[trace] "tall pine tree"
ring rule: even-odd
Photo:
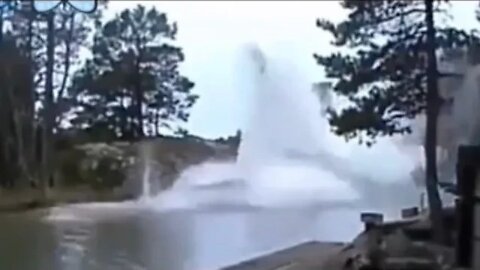
[[[86,41],[93,24],[93,19],[101,13],[104,1],[95,14],[82,14],[69,9],[56,9],[50,12],[35,12],[31,1],[7,1],[11,4],[15,4],[14,8],[4,9],[0,22],[0,44],[2,44],[2,55],[9,55],[2,58],[4,62],[13,68],[25,69],[23,72],[14,72],[18,81],[24,83],[20,91],[18,87],[12,86],[17,82],[2,80],[3,92],[8,93],[7,89],[15,89],[15,103],[8,99],[1,99],[5,102],[10,101],[11,111],[10,115],[16,125],[10,127],[14,132],[16,139],[15,147],[18,164],[9,168],[19,167],[20,171],[14,179],[27,179],[32,182],[41,178],[45,185],[52,177],[54,168],[52,158],[55,151],[55,139],[58,134],[61,117],[67,106],[64,96],[72,71],[72,67],[80,60],[79,55],[80,49],[86,45]],[[9,64],[7,60],[13,63],[22,63],[22,66]],[[38,170],[43,172],[42,178]]]
[[[73,124],[78,129],[86,131],[90,135],[102,140],[111,139],[138,139],[147,135],[156,136],[161,126],[169,127],[177,120],[186,121],[188,117],[188,110],[198,98],[190,92],[194,84],[189,80],[180,74],[178,68],[184,57],[182,50],[172,44],[175,38],[177,30],[176,24],[168,21],[166,15],[153,8],[148,10],[142,5],[135,8],[124,10],[114,18],[99,27],[94,39],[93,50],[93,57],[77,72],[70,90],[70,96],[75,99],[78,106]]]
[[[349,105],[338,111],[330,110],[330,123],[336,133],[350,139],[355,137],[371,146],[377,136],[409,133],[410,129],[405,119],[412,119],[418,115],[427,113],[427,131],[425,142],[425,156],[427,161],[426,182],[431,218],[434,225],[435,239],[443,241],[442,216],[442,203],[437,189],[436,154],[436,132],[438,109],[442,101],[438,94],[438,79],[449,74],[442,74],[437,70],[435,54],[439,51],[465,47],[477,41],[471,34],[449,26],[440,26],[435,24],[435,17],[446,13],[444,1],[425,0],[421,1],[387,0],[380,1],[363,1],[345,0],[340,3],[348,12],[347,19],[337,24],[321,19],[316,23],[320,28],[332,34],[334,38],[333,44],[338,47],[351,49],[351,53],[335,53],[328,55],[315,55],[317,62],[324,67],[328,78],[335,79],[333,91],[349,100]]]

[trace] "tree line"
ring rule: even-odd
[[[39,13],[34,10],[31,1],[10,1],[16,4],[15,8],[5,8],[0,11],[0,172],[0,186],[4,188],[35,187],[44,192],[52,184],[59,157],[55,154],[72,143],[121,140],[133,141],[152,136],[159,136],[161,130],[167,129],[184,134],[179,124],[188,120],[190,109],[199,96],[191,93],[194,83],[180,73],[179,65],[186,59],[182,49],[174,44],[178,29],[175,22],[170,21],[165,13],[139,5],[133,8],[124,10],[108,20],[104,14],[109,3],[102,1],[95,13],[87,14],[59,8],[52,11]]]
[[[424,149],[426,161],[425,180],[431,219],[434,225],[435,238],[440,242],[446,241],[442,225],[442,203],[439,193],[436,157],[437,135],[437,122],[440,106],[445,102],[439,94],[438,87],[439,79],[458,75],[443,73],[438,67],[437,56],[442,53],[478,47],[480,37],[474,32],[468,32],[450,25],[438,23],[441,17],[450,16],[450,1],[438,0],[406,1],[402,0],[366,1],[344,0],[340,3],[348,13],[347,18],[338,24],[324,19],[318,19],[317,26],[333,36],[332,44],[337,47],[350,49],[350,53],[333,53],[326,55],[315,55],[316,62],[325,68],[326,76],[334,81],[333,91],[349,100],[349,105],[339,110],[329,110],[329,121],[335,133],[349,139],[356,138],[370,146],[378,136],[389,136],[408,133],[412,130],[405,119],[412,119],[421,114],[426,115],[426,129]]]

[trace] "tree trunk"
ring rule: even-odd
[[[12,124],[12,132],[14,140],[14,144],[16,148],[15,161],[14,160],[18,173],[17,178],[15,183],[17,187],[24,187],[28,186],[29,174],[28,167],[26,161],[26,153],[24,144],[25,140],[24,128],[26,123],[25,123],[23,115],[26,103],[21,99],[25,96],[18,92],[27,90],[26,89],[22,89],[17,81],[20,77],[13,74],[15,72],[20,72],[23,70],[17,65],[11,63],[10,66],[4,69],[4,77],[9,83],[4,87],[7,95],[9,104],[11,104],[10,117],[10,121]]]
[[[153,136],[156,137],[160,134],[159,127],[160,129],[160,115],[159,108],[155,108],[154,111],[154,132]]]
[[[62,115],[60,110],[62,99],[67,88],[67,84],[69,77],[71,65],[71,58],[73,38],[74,33],[76,29],[75,26],[75,13],[71,13],[67,19],[63,19],[67,21],[63,27],[67,28],[67,35],[65,41],[65,56],[64,56],[62,80],[60,87],[57,92],[57,98],[54,102],[54,109],[53,113],[55,118],[55,122],[54,125],[55,127],[59,126],[62,120],[61,117]]]
[[[426,176],[426,190],[427,192],[434,239],[440,243],[444,243],[445,239],[442,208],[442,203],[438,189],[438,183],[436,149],[437,145],[437,124],[439,108],[438,79],[438,72],[436,55],[435,30],[433,8],[433,0],[425,0],[426,14],[425,18],[427,29],[427,36],[426,45],[428,66],[427,67],[427,80],[426,131],[425,142]]]
[[[129,121],[129,106],[127,102],[128,95],[128,91],[122,90],[121,105],[122,111],[121,109],[120,121],[120,125],[119,123],[121,134],[121,138],[124,140],[130,140],[131,129]]]
[[[55,121],[54,116],[54,103],[53,86],[54,64],[54,57],[55,41],[54,36],[55,32],[54,17],[54,12],[49,12],[47,15],[47,52],[46,71],[45,92],[43,125],[42,156],[42,185],[41,187],[44,192],[43,196],[46,196],[46,192],[52,176],[53,175],[52,168],[53,144],[53,125]]]
[[[135,82],[135,111],[137,124],[136,129],[136,136],[139,140],[140,139],[144,137],[143,126],[143,121],[144,119],[142,107],[143,103],[143,92],[141,86],[141,81],[139,71],[139,62],[138,60],[136,67],[136,73],[137,71]]]
[[[26,141],[28,149],[27,159],[28,167],[30,171],[30,184],[32,184],[38,176],[38,168],[35,157],[36,155],[35,149],[36,135],[35,105],[35,93],[36,89],[34,79],[34,74],[35,72],[33,66],[34,66],[33,45],[33,28],[34,18],[33,11],[28,12],[28,29],[27,52],[27,57],[30,64],[29,67],[29,84],[31,88],[28,94],[28,118],[27,129],[26,133],[28,138]]]
[[[142,90],[138,89],[136,91],[136,106],[135,104],[136,120],[137,123],[136,128],[136,137],[139,139],[143,138],[144,135],[143,130],[143,114],[142,110],[143,98]]]
[[[3,41],[3,33],[4,17],[3,19],[4,15],[3,10],[0,10],[0,43],[4,42]]]

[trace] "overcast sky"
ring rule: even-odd
[[[294,59],[306,69],[308,79],[313,82],[322,80],[322,69],[315,64],[312,56],[313,52],[328,52],[333,49],[329,46],[330,37],[315,26],[315,20],[320,17],[338,21],[344,17],[344,12],[336,1],[205,1],[110,1],[108,15],[141,3],[147,6],[155,5],[157,9],[166,13],[170,19],[178,23],[179,30],[177,39],[180,46],[184,48],[186,59],[181,68],[184,74],[196,83],[194,92],[201,96],[193,109],[187,128],[193,134],[212,138],[234,134],[236,130],[244,126],[246,121],[245,117],[248,100],[238,86],[238,70],[235,65],[241,46],[249,42],[257,42],[265,49],[283,48],[290,59]],[[454,24],[461,27],[470,28],[479,26],[474,17],[475,1],[453,1]]]

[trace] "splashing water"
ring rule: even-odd
[[[141,180],[142,178],[141,187],[141,193],[139,199],[140,202],[144,203],[149,201],[152,197],[152,191],[151,182],[153,174],[153,165],[151,145],[148,142],[140,144],[139,149],[139,153],[140,159],[142,163],[142,173]]]
[[[442,79],[439,83],[439,93],[444,100],[440,108],[438,119],[437,138],[438,142],[437,151],[437,162],[439,177],[439,181],[445,183],[456,183],[455,169],[457,156],[457,150],[460,145],[465,145],[478,144],[480,136],[480,123],[479,119],[480,115],[479,107],[480,99],[480,65],[476,64],[472,65],[468,63],[468,57],[462,52],[460,56],[450,59],[443,63],[442,71],[460,75]],[[412,157],[418,160],[414,173],[417,177],[416,181],[420,186],[424,186],[425,164],[423,148],[426,126],[425,115],[420,115],[410,123],[413,133],[402,138],[399,144],[403,151],[409,151]]]
[[[151,177],[151,163],[147,161],[146,160],[145,164],[142,177],[142,192],[141,197],[140,199],[146,201],[144,200],[149,200],[151,196],[151,187],[150,183]]]
[[[253,56],[253,64],[262,67],[252,80],[253,84],[248,86],[253,90],[249,117],[250,123],[245,130],[239,150],[238,163],[244,173],[254,173],[261,168],[268,167],[270,162],[276,163],[280,158],[285,166],[285,156],[290,152],[313,154],[322,147],[322,133],[325,134],[326,129],[319,117],[320,111],[316,99],[311,91],[312,87],[302,75],[300,68],[290,63],[286,64],[274,59],[267,59],[258,47],[251,47],[248,52]],[[253,181],[249,176],[245,174],[245,178]]]
[[[347,146],[329,132],[328,123],[322,118],[320,105],[312,90],[312,86],[304,76],[300,67],[279,57],[268,57],[255,45],[249,47],[241,71],[243,77],[248,73],[248,78],[243,78],[242,86],[252,94],[248,116],[249,122],[242,135],[242,140],[236,162],[218,163],[206,163],[186,169],[170,190],[161,193],[150,202],[150,206],[163,210],[175,208],[238,207],[287,208],[295,207],[354,206],[372,207],[390,201],[398,208],[400,203],[409,207],[417,199],[413,183],[393,185],[395,179],[409,177],[402,170],[412,165],[397,155],[395,162],[382,164],[393,169],[387,175],[377,170],[372,170],[371,159],[384,160],[384,156],[394,152],[395,148],[391,144],[378,151],[368,151],[358,146]],[[394,190],[410,193],[406,195],[391,197]],[[346,159],[331,151],[346,153],[350,157]],[[378,177],[381,181],[373,181],[372,178]]]

